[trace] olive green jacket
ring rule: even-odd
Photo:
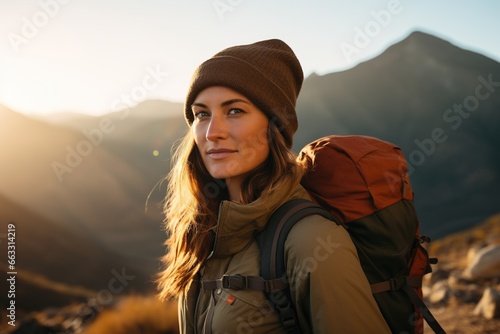
[[[356,249],[344,228],[320,216],[315,215],[303,219],[292,228],[285,243],[285,256],[292,297],[298,315],[301,328],[304,333],[389,333],[390,331],[377,306],[358,260]],[[304,188],[297,182],[291,191],[283,189],[277,190],[264,200],[259,199],[252,203],[243,205],[225,200],[220,207],[215,246],[211,255],[186,294],[179,298],[179,317],[181,333],[284,333],[277,314],[273,309],[263,292],[255,290],[234,290],[228,289],[202,290],[199,279],[215,280],[225,275],[259,276],[260,250],[254,238],[255,233],[263,229],[274,210],[287,201],[293,198],[310,198]]]

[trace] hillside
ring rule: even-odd
[[[434,238],[440,237],[474,224],[497,211],[500,196],[497,190],[500,185],[500,137],[498,131],[500,123],[500,64],[479,54],[459,48],[436,37],[416,31],[402,41],[390,47],[379,56],[346,71],[319,76],[313,75],[306,79],[298,102],[299,130],[295,145],[297,149],[316,138],[330,134],[361,134],[374,136],[393,142],[401,147],[410,164],[410,175],[414,188],[417,208],[424,232]],[[461,112],[452,111],[460,106]]]
[[[445,263],[455,269],[464,269],[467,263],[468,251],[474,246],[478,245],[483,246],[489,243],[500,243],[500,212],[499,214],[494,215],[474,226],[453,234],[447,236],[435,241],[430,244],[429,251],[430,255],[439,259],[441,263]]]
[[[24,291],[30,296],[46,282],[50,285],[64,284],[88,295],[100,290],[109,282],[111,270],[123,266],[132,270],[139,269],[135,283],[138,290],[149,285],[150,278],[158,271],[158,258],[163,254],[165,235],[162,224],[161,203],[167,186],[161,181],[168,171],[172,145],[187,129],[180,104],[154,100],[98,117],[63,113],[56,118],[34,119],[0,106],[0,224],[15,220],[20,225],[20,265],[24,272],[39,279]],[[500,179],[500,135],[497,130],[500,125],[500,64],[479,54],[462,49],[428,34],[415,32],[377,57],[348,70],[321,76],[312,75],[305,80],[297,105],[300,126],[294,141],[296,151],[315,138],[329,134],[360,134],[376,136],[400,145],[410,163],[410,171],[423,233],[437,239],[472,226],[498,211]],[[453,111],[458,104],[468,106],[470,110]],[[43,254],[43,260],[38,261],[38,254]],[[48,297],[46,306],[53,301]]]
[[[100,290],[108,288],[109,281],[114,277],[113,273],[125,270],[126,275],[135,276],[134,280],[126,281],[127,286],[123,290],[144,292],[152,289],[151,277],[139,267],[132,267],[129,259],[118,255],[109,250],[105,245],[100,244],[93,238],[77,233],[69,229],[70,224],[63,226],[37,214],[5,197],[0,195],[0,220],[3,232],[7,231],[7,224],[15,224],[16,246],[16,262],[15,267],[17,274],[16,285],[17,289],[16,302],[18,309],[27,311],[43,308],[48,305],[61,306],[74,302],[95,298]],[[6,243],[2,243],[2,253],[7,254]],[[1,258],[2,268],[6,268],[6,258]]]
[[[500,318],[489,319],[474,312],[485,288],[492,286],[499,292],[498,278],[489,280],[473,281],[462,278],[462,272],[468,263],[466,254],[477,247],[483,247],[489,243],[500,242],[500,213],[464,231],[452,234],[444,238],[432,242],[428,249],[430,256],[439,258],[439,265],[433,265],[433,273],[426,276],[424,280],[424,298],[432,313],[447,333],[497,333],[500,325]],[[112,302],[96,310],[91,310],[88,303],[81,304],[32,313],[19,323],[19,328],[29,328],[32,332],[36,330],[55,331],[68,333],[115,333],[144,334],[147,327],[148,333],[177,333],[177,309],[175,301],[162,303],[154,296],[147,294],[118,297]],[[432,333],[431,329],[426,325],[425,333]]]
[[[85,133],[67,126],[55,125],[18,114],[5,108],[0,108],[0,154],[3,162],[0,166],[0,193],[35,212],[66,228],[95,240],[115,252],[127,257],[136,266],[145,266],[151,273],[157,268],[156,256],[162,252],[161,244],[164,238],[161,229],[161,217],[154,203],[150,203],[150,209],[146,214],[145,207],[147,196],[162,175],[159,168],[151,175],[151,165],[147,172],[137,167],[148,153],[151,158],[151,152],[141,144],[139,149],[131,147],[130,142],[125,142],[110,150],[107,146],[113,143],[110,137],[113,131],[100,137],[96,135],[95,128],[87,128]],[[166,169],[165,165],[158,158],[155,163]]]
[[[490,252],[488,256],[478,256],[487,249],[500,249],[500,213],[490,217],[476,225],[460,232],[454,233],[431,243],[428,250],[431,257],[436,257],[440,260],[437,265],[433,267],[433,273],[427,276],[424,281],[424,296],[433,314],[448,333],[497,333],[500,326],[500,294],[496,302],[488,300],[487,307],[478,308],[479,304],[485,301],[486,290],[491,289],[499,295],[500,291],[499,272],[491,278],[469,278],[466,273],[468,268],[475,264],[477,268],[486,268],[485,264],[490,262],[490,268],[498,267],[500,263],[499,252]],[[478,258],[484,259],[483,265],[478,265]],[[492,318],[489,311],[493,311],[496,315]],[[477,313],[481,309],[482,314]]]

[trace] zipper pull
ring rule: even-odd
[[[214,250],[213,249],[207,257],[206,260],[209,260],[213,255],[214,254]]]

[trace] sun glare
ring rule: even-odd
[[[57,109],[68,103],[67,99],[71,96],[71,85],[65,85],[67,87],[55,86],[54,83],[67,79],[67,71],[54,71],[48,65],[24,59],[10,59],[8,67],[4,69],[0,83],[0,103],[4,104],[13,110],[28,113],[47,113],[61,111]]]

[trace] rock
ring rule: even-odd
[[[437,283],[438,281],[446,279],[449,277],[450,273],[449,271],[444,269],[439,266],[435,267],[432,272],[428,275],[427,275],[429,284],[433,285]]]
[[[464,271],[463,275],[464,277],[472,280],[483,279],[487,279],[496,277],[500,277],[500,245],[493,244],[483,248],[476,253],[472,261]]]
[[[459,289],[466,284],[467,284],[467,281],[462,278],[462,273],[459,271],[454,271],[448,276],[447,281],[448,285],[452,288]]]
[[[460,306],[468,303],[470,304],[474,304],[478,303],[482,295],[482,289],[477,289],[471,288],[467,286],[464,286],[459,289],[450,288],[449,292],[448,292],[446,300],[448,305]]]
[[[431,287],[430,287],[426,285],[425,285],[423,286],[422,287],[422,293],[425,299],[428,299],[428,297],[431,293],[432,291]]]
[[[492,288],[486,288],[481,299],[475,308],[473,314],[482,316],[487,319],[500,319],[500,295],[497,291]]]
[[[464,294],[462,300],[465,303],[470,303],[474,304],[478,303],[482,296],[483,292],[483,287],[479,285],[471,284],[470,284],[466,286],[464,290]]]
[[[466,259],[467,263],[467,265],[469,265],[473,262],[477,255],[479,251],[483,248],[484,248],[484,245],[476,244],[470,247],[467,253]]]
[[[450,289],[446,281],[438,281],[432,288],[430,292],[428,297],[428,301],[433,304],[439,303],[443,302],[444,304],[445,302],[446,304]]]

